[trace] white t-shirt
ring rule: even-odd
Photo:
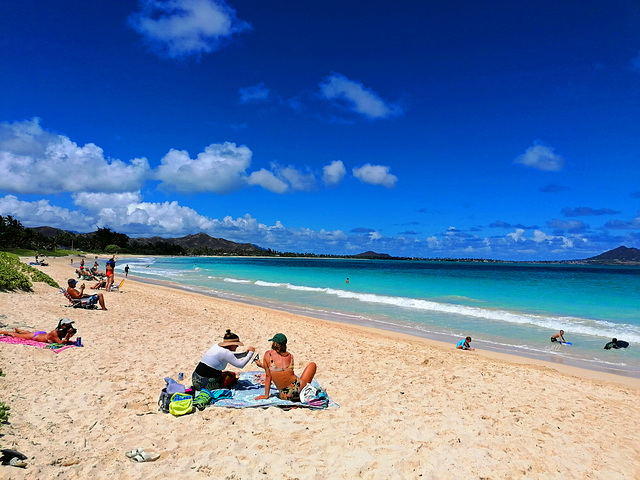
[[[215,344],[205,353],[200,362],[218,370],[223,370],[230,364],[238,368],[242,368],[250,362],[253,357],[254,352],[249,351],[240,353],[235,353],[228,349]]]

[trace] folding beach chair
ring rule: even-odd
[[[120,291],[121,293],[121,288],[123,285],[125,281],[125,279],[123,279],[119,284],[119,285],[111,287],[111,291]]]
[[[98,299],[97,294],[90,297],[79,299],[74,299],[68,294],[66,290],[61,289],[60,293],[61,293],[68,299],[70,303],[69,307],[76,308],[97,309]]]

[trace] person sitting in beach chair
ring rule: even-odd
[[[70,339],[78,331],[71,325],[75,322],[65,318],[60,320],[56,329],[48,333],[45,331],[41,331],[31,332],[17,328],[15,328],[13,332],[7,331],[0,331],[0,335],[3,335],[46,343],[68,344],[73,343]]]
[[[299,378],[294,374],[294,359],[292,354],[287,351],[287,338],[283,333],[278,333],[268,340],[272,342],[272,349],[265,353],[262,360],[256,361],[257,365],[265,369],[265,394],[254,398],[257,400],[268,399],[270,394],[272,380],[278,390],[280,399],[296,402],[300,402],[300,393],[305,386],[312,381],[315,375],[317,367],[315,363],[309,363]]]
[[[98,289],[105,288],[106,284],[106,280],[102,279],[100,279],[94,285],[89,288],[94,289]]]
[[[77,269],[76,272],[77,277],[83,280],[90,280],[88,281],[98,280],[91,273],[86,270],[82,269]]]
[[[458,342],[456,346],[457,349],[470,350],[474,350],[476,349],[470,347],[470,343],[473,339],[469,336],[466,337],[466,338]]]
[[[228,387],[231,377],[225,374],[234,372],[224,372],[223,370],[230,364],[238,368],[242,368],[248,364],[251,360],[255,351],[255,347],[249,346],[245,352],[235,354],[237,348],[244,345],[236,334],[232,333],[228,328],[222,342],[214,345],[206,352],[192,374],[192,385],[195,390],[214,390]]]
[[[77,281],[74,279],[68,279],[68,287],[64,295],[69,299],[74,307],[91,308],[98,302],[103,310],[107,310],[105,303],[104,298],[102,293],[97,293],[92,295],[84,294],[85,285],[83,283],[80,287],[80,291],[76,289]]]

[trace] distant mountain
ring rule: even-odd
[[[583,260],[583,262],[593,264],[640,264],[640,249],[630,248],[623,246],[619,247],[596,256]]]
[[[392,259],[397,258],[388,254],[382,253],[377,253],[372,251],[369,251],[355,255],[351,256],[354,258],[375,259]]]
[[[33,227],[29,229],[41,233],[45,238],[50,238],[54,237],[58,235],[67,234],[77,235],[77,233],[52,227],[46,226],[39,227]]]
[[[224,239],[212,237],[204,233],[200,233],[177,238],[165,238],[157,237],[131,239],[131,241],[143,244],[153,244],[159,242],[163,242],[180,246],[186,249],[208,249],[212,251],[216,251],[228,253],[241,253],[244,255],[261,255],[265,253],[265,249],[252,244],[247,243],[241,244]]]

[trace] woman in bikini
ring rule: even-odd
[[[279,397],[284,400],[288,400],[296,402],[300,402],[300,392],[305,386],[313,380],[317,368],[315,363],[310,363],[304,370],[301,376],[297,377],[294,372],[294,360],[293,355],[286,350],[287,344],[287,339],[284,334],[278,333],[268,340],[272,342],[272,349],[264,353],[262,361],[255,362],[261,367],[265,369],[265,394],[255,398],[256,400],[267,399],[270,394],[271,381],[275,384],[279,391]]]
[[[74,322],[68,319],[61,319],[56,329],[48,333],[45,331],[30,332],[16,328],[13,332],[5,331],[0,331],[0,335],[3,335],[46,343],[54,343],[63,344],[72,343],[70,340],[73,335],[78,331],[72,325]]]

